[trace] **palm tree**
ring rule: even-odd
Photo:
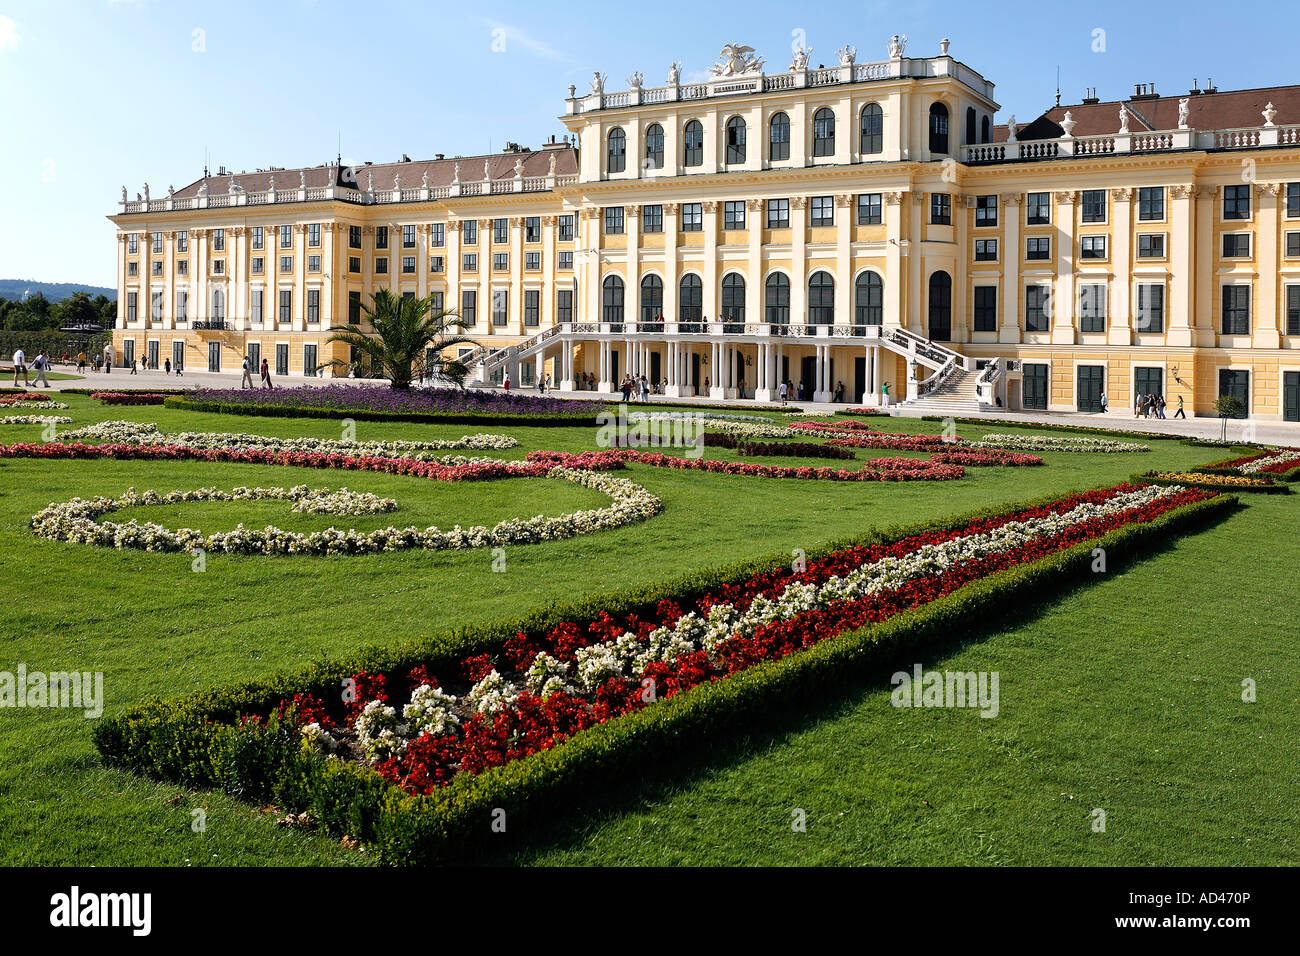
[[[448,310],[433,310],[432,298],[398,297],[385,288],[373,294],[371,305],[362,304],[361,309],[373,327],[374,332],[364,332],[354,325],[331,326],[326,342],[342,342],[370,357],[372,367],[389,380],[393,389],[409,389],[414,378],[422,373],[433,375],[451,362],[442,358],[442,350],[458,345],[475,345],[473,340],[458,333],[465,328],[456,312]],[[335,359],[329,364],[346,366],[350,363]]]

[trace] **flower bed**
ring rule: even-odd
[[[826,444],[837,447],[856,448],[888,449],[918,452],[948,452],[968,447],[963,440],[955,437],[949,442],[939,436],[898,433],[872,433],[845,435],[829,439]]]
[[[66,403],[54,400],[49,395],[29,392],[18,392],[14,393],[0,394],[0,409],[10,409],[14,408],[33,409],[58,410],[70,408]]]
[[[1040,466],[1044,464],[1044,460],[1037,455],[993,449],[989,450],[962,450],[936,453],[931,456],[931,461],[964,466],[1005,466],[1009,467]]]
[[[777,439],[798,437],[800,432],[784,425],[770,424],[754,421],[745,421],[704,419],[706,429],[723,433],[742,438],[763,439]]]
[[[31,415],[13,415],[0,417],[0,425],[34,425],[71,424],[74,419],[64,416]]]
[[[1215,463],[1201,470],[1212,473],[1250,475],[1256,474],[1272,476],[1283,481],[1300,481],[1300,449],[1288,448],[1278,448],[1236,459]]]
[[[167,407],[231,414],[300,417],[351,417],[356,419],[422,422],[539,425],[594,425],[604,402],[569,400],[481,390],[435,389],[394,390],[389,388],[345,385],[326,385],[266,390],[224,389],[199,389],[181,396],[167,397]]]
[[[784,442],[768,443],[748,441],[724,434],[713,433],[706,431],[703,436],[705,447],[719,447],[737,451],[741,455],[754,457],[773,456],[817,458],[852,460],[855,456],[852,450],[832,447],[824,444],[801,442]]]
[[[793,421],[788,427],[793,430],[809,432],[842,434],[848,432],[856,433],[861,432],[871,433],[875,431],[870,425],[854,420],[844,420],[840,421]]]
[[[864,417],[889,417],[887,412],[879,408],[857,407],[850,407],[845,409],[840,410],[837,414]]]
[[[1121,453],[1136,452],[1150,452],[1150,447],[1142,444],[1121,442],[1113,440],[1082,437],[1064,437],[992,433],[983,435],[980,441],[968,443],[971,448],[1005,449],[1034,452]]]
[[[930,415],[921,417],[921,421],[944,422],[952,421],[961,424],[971,424],[986,427],[992,426],[1055,431],[1071,433],[1075,432],[1123,438],[1168,439],[1183,441],[1189,444],[1197,444],[1202,442],[1177,433],[1080,425],[1063,423],[1003,419],[987,417],[957,417]]]
[[[799,572],[787,570],[781,558],[694,574],[669,584],[535,612],[524,619],[431,636],[407,647],[373,651],[358,660],[318,664],[304,673],[193,694],[170,702],[151,699],[95,726],[95,743],[106,762],[198,788],[219,787],[248,799],[305,811],[319,825],[371,844],[388,863],[409,864],[457,860],[488,838],[493,808],[505,808],[512,827],[548,818],[605,784],[682,760],[726,732],[751,730],[777,707],[824,696],[908,652],[1042,599],[1060,585],[1099,579],[1089,571],[1094,547],[1105,547],[1113,571],[1138,557],[1151,544],[1228,513],[1236,499],[1194,490],[1124,485],[1004,511],[925,525],[813,554]]]
[[[67,403],[50,400],[25,400],[23,401],[0,401],[0,408],[9,409],[13,408],[32,409],[55,410],[64,410],[70,407]]]
[[[91,393],[90,398],[97,400],[104,405],[117,405],[140,406],[163,405],[167,398],[173,397],[172,393],[124,392],[102,391]]]
[[[1135,476],[1134,480],[1166,485],[1179,485],[1218,490],[1285,494],[1289,493],[1289,487],[1285,484],[1280,484],[1267,477],[1261,476],[1243,476],[1202,471],[1161,473],[1152,471],[1139,476]]]
[[[833,481],[933,481],[961,479],[965,472],[960,466],[915,459],[889,458],[865,462],[862,468],[853,471],[828,467],[768,465],[700,458],[682,458],[659,453],[634,450],[623,450],[624,461],[657,467],[754,477]]]

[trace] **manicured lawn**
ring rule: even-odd
[[[714,760],[649,773],[649,782],[593,804],[499,859],[533,863],[995,862],[1118,863],[1280,862],[1296,835],[1294,742],[1297,726],[1293,591],[1299,550],[1295,499],[1255,496],[1237,516],[1120,575],[1099,581],[1022,622],[993,622],[989,632],[925,665],[1001,672],[1002,714],[988,721],[969,711],[895,711],[885,681],[809,713],[785,715],[747,741],[720,741]],[[187,556],[90,548],[35,539],[26,527],[31,514],[52,501],[137,490],[296,484],[367,491],[398,498],[401,512],[355,519],[293,516],[284,502],[138,509],[139,516],[213,531],[272,522],[285,528],[475,523],[600,505],[604,497],[566,483],[525,480],[453,484],[369,473],[193,463],[0,460],[0,602],[6,608],[4,670],[102,670],[110,714],[150,693],[166,696],[280,670],[459,623],[514,616],[532,606],[773,552],[789,552],[867,530],[1118,481],[1149,468],[1186,468],[1215,458],[1215,451],[1155,440],[1149,454],[1046,454],[1047,468],[971,468],[961,482],[866,484],[727,477],[634,466],[622,473],[664,499],[664,513],[644,524],[559,542],[508,549],[505,572],[493,572],[487,551],[324,558],[208,557],[206,572],[194,573]],[[193,793],[101,767],[89,739],[90,723],[66,710],[0,710],[0,863],[165,864],[367,863],[326,836],[276,827],[273,815],[217,793]],[[197,430],[339,437],[338,423],[323,420],[212,416],[156,407],[103,408],[83,396],[68,396],[74,427],[120,417],[157,422],[166,431]],[[532,449],[594,449],[595,430],[358,423],[356,438],[447,438],[482,430],[513,435],[521,445],[498,456],[519,458]],[[938,433],[938,423],[882,418],[869,423],[882,430]],[[0,441],[39,440],[39,427],[3,426]],[[1240,680],[1258,680],[1259,703],[1240,703]],[[1090,832],[1088,811],[1107,808],[1107,833]],[[207,805],[207,832],[191,833],[191,809]],[[789,832],[793,807],[808,811],[808,833]],[[767,463],[856,466],[851,462],[764,458]],[[961,426],[958,434],[976,439],[990,428]],[[858,450],[859,460],[888,453]]]

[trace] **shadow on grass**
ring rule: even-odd
[[[508,846],[468,858],[464,863],[482,866],[527,866],[548,851],[578,849],[610,820],[669,798],[678,791],[780,745],[826,721],[849,715],[864,695],[891,690],[890,675],[901,666],[911,666],[922,652],[931,661],[949,657],[998,634],[1034,621],[1060,603],[1095,586],[1093,580],[1064,580],[1021,603],[1014,612],[924,646],[884,651],[870,678],[851,680],[827,689],[825,697],[813,700],[806,698],[776,703],[742,735],[726,734],[701,742],[698,746],[680,750],[674,763],[649,763],[644,777],[601,789],[591,800],[575,801],[566,813],[541,826],[531,826],[527,837],[511,832]],[[1110,560],[1107,577],[1154,562],[1190,535],[1181,533],[1128,558]],[[1239,504],[1237,508],[1219,515],[1196,528],[1191,534],[1207,533],[1248,505]]]

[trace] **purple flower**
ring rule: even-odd
[[[604,405],[600,402],[578,401],[485,391],[463,391],[451,388],[396,390],[386,388],[339,384],[266,390],[216,389],[199,389],[192,393],[195,401],[237,405],[250,404],[317,408],[330,410],[436,414],[531,415],[596,415]]]

